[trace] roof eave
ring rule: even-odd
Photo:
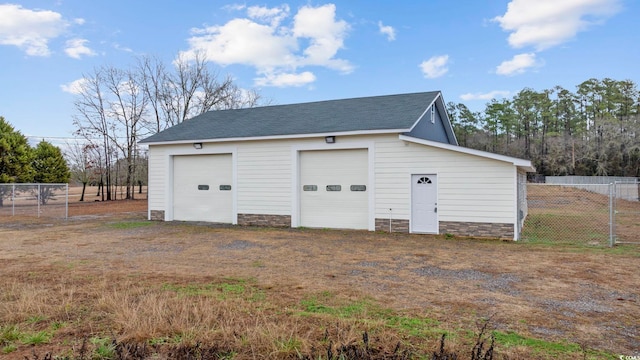
[[[409,129],[382,129],[378,130],[364,130],[354,131],[332,132],[302,134],[280,135],[249,137],[242,137],[210,139],[205,138],[195,139],[176,140],[166,141],[146,141],[146,139],[139,142],[140,144],[151,145],[173,145],[199,143],[213,143],[224,142],[247,141],[270,140],[298,139],[331,136],[345,136],[368,135],[391,134],[396,134],[409,131]]]
[[[510,163],[522,170],[529,172],[534,172],[537,170],[532,166],[531,161],[488,152],[464,147],[416,138],[402,134],[398,138],[401,140],[438,148],[467,154],[491,159]]]

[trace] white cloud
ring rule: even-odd
[[[496,69],[496,73],[500,75],[514,75],[524,73],[527,69],[541,65],[537,62],[535,53],[525,53],[516,55],[510,60],[503,61]]]
[[[65,53],[72,58],[79,59],[83,56],[95,56],[96,54],[94,51],[85,45],[89,40],[76,38],[66,41]]]
[[[320,66],[348,73],[353,70],[353,65],[347,60],[336,58],[337,51],[344,48],[344,41],[350,28],[345,21],[336,19],[336,8],[332,3],[318,7],[308,6],[301,7],[291,20],[290,8],[286,5],[274,8],[260,7],[233,7],[238,10],[246,10],[247,17],[233,19],[222,25],[218,25],[192,30],[192,37],[188,39],[189,49],[179,55],[192,60],[198,53],[203,53],[207,59],[221,65],[240,64],[255,67],[260,77],[256,78],[256,82],[265,86],[298,86],[315,80],[315,75],[307,70],[299,74],[298,69],[307,66]]]
[[[386,26],[380,21],[379,20],[378,25],[380,33],[387,36],[387,40],[390,41],[394,41],[396,37],[396,29],[391,26]]]
[[[264,74],[264,76],[255,79],[256,85],[261,86],[289,87],[295,86],[293,87],[303,86],[312,83],[316,80],[316,76],[312,73],[308,71],[297,74],[293,73],[284,73],[276,74],[272,73]]]
[[[508,38],[509,44],[515,48],[521,48],[525,46],[533,46],[538,50],[543,50],[565,42],[575,37],[578,32],[586,30],[590,26],[599,22],[613,15],[620,10],[620,0],[512,0],[508,5],[507,11],[504,15],[493,18],[506,31],[511,33]]]
[[[280,22],[289,16],[290,8],[286,4],[280,7],[270,8],[264,7],[254,6],[247,8],[247,13],[250,18],[264,21],[269,22],[271,26],[278,26]]]
[[[466,101],[475,100],[490,100],[496,98],[503,98],[509,95],[511,93],[508,91],[499,90],[495,90],[485,93],[468,93],[460,95],[461,99]]]
[[[230,11],[240,11],[245,9],[248,7],[244,4],[229,4],[231,5],[226,5],[222,7],[224,9]]]
[[[49,56],[51,52],[48,46],[49,41],[61,35],[70,24],[62,18],[62,15],[56,12],[44,10],[34,10],[24,9],[21,5],[7,4],[0,4],[0,45],[8,45],[17,46],[31,56]]]
[[[302,7],[294,17],[293,35],[297,38],[309,39],[310,45],[303,52],[305,56],[301,62],[302,64],[326,66],[346,73],[350,72],[354,69],[347,61],[333,58],[339,49],[343,48],[345,38],[349,29],[349,25],[343,20],[336,21],[335,14],[336,9],[334,4],[328,4],[316,8],[308,6]]]
[[[429,59],[424,61],[419,65],[423,73],[426,78],[436,78],[445,75],[448,71],[447,62],[448,64],[449,56],[447,55],[443,55],[439,56],[434,56]]]
[[[268,68],[282,66],[293,66],[296,60],[293,51],[297,48],[296,39],[290,36],[278,36],[273,27],[257,23],[247,19],[234,19],[221,26],[214,26],[193,31],[195,36],[189,39],[190,49],[182,54],[188,59],[194,58],[200,52],[206,54],[207,59],[222,65],[239,64],[249,65],[259,68]]]
[[[87,81],[85,78],[81,78],[71,82],[67,84],[64,84],[60,85],[61,89],[65,92],[76,95],[80,94],[85,86]]]
[[[113,49],[114,48],[117,50],[125,52],[132,53],[134,52],[133,49],[124,46],[119,44],[120,43],[114,43],[113,45]]]

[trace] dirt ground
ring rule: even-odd
[[[383,306],[409,312],[428,314],[451,327],[470,328],[480,319],[491,318],[492,328],[550,341],[568,341],[592,349],[603,350],[622,355],[640,355],[640,290],[640,252],[636,246],[622,246],[611,249],[595,247],[555,246],[402,234],[386,234],[357,231],[306,230],[219,226],[198,223],[156,222],[140,227],[117,227],[109,225],[124,221],[142,222],[146,220],[146,200],[74,203],[69,206],[69,220],[0,216],[0,276],[5,280],[68,263],[73,272],[96,276],[135,274],[148,280],[161,282],[170,279],[194,280],[215,277],[251,278],[263,287],[277,290],[295,302],[307,294],[327,291],[374,299]]]

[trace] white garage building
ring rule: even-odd
[[[401,232],[463,235],[517,239],[526,214],[526,172],[534,170],[529,161],[466,148],[458,146],[440,92],[426,92],[207,112],[141,141],[149,146],[149,219],[156,220],[204,221],[246,225],[357,229]]]

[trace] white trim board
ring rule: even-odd
[[[326,136],[335,136],[338,143],[341,139],[337,137],[348,136],[368,135],[395,134],[409,132],[411,129],[383,129],[381,130],[366,130],[356,131],[334,132],[303,134],[279,135],[268,136],[248,137],[225,138],[215,139],[205,139],[183,140],[170,141],[150,142],[139,142],[140,144],[145,145],[157,146],[158,145],[178,145],[198,143],[203,143],[203,148],[205,148],[207,143],[235,142],[244,141],[276,140],[293,139],[318,138],[323,138]]]
[[[428,140],[420,139],[404,135],[399,135],[400,140],[438,148],[457,152],[481,157],[510,163],[517,167],[529,172],[535,172],[535,168],[532,166],[531,161],[488,152],[484,151],[467,148]]]

